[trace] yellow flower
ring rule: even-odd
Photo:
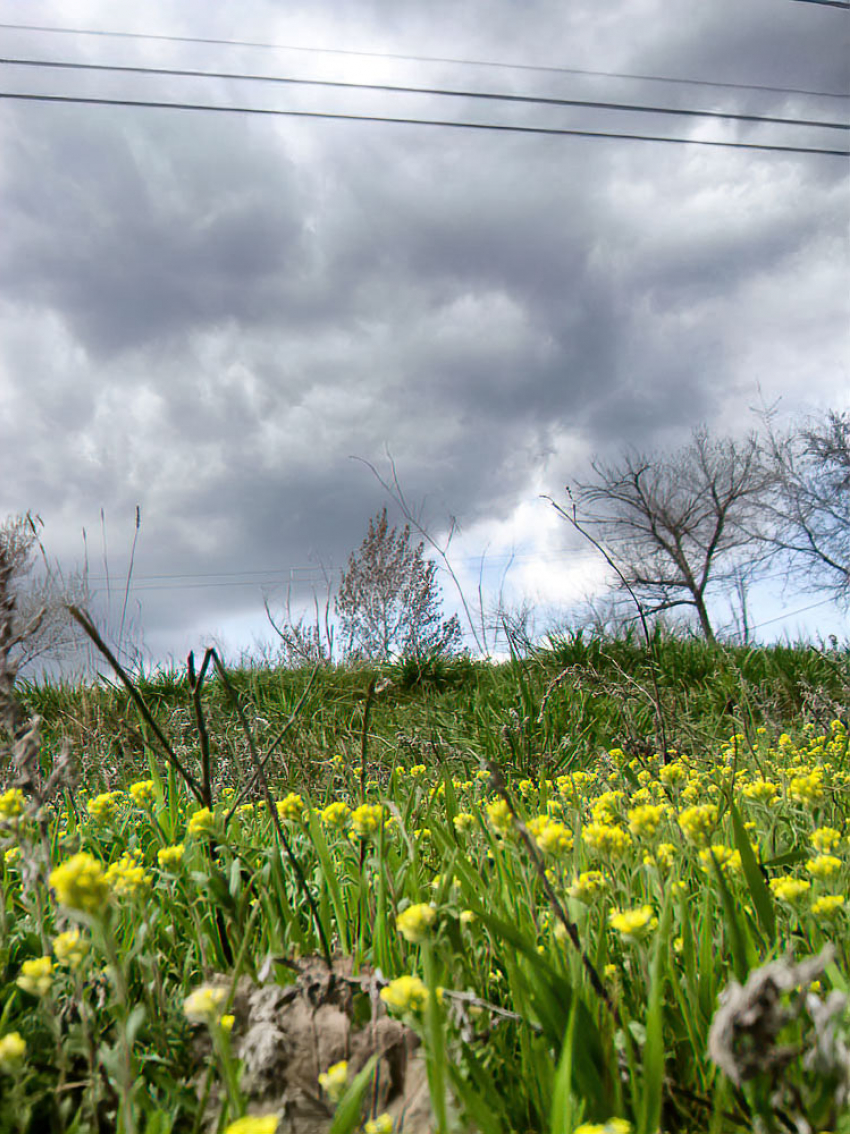
[[[304,806],[302,798],[300,794],[291,791],[283,800],[277,801],[276,806],[279,819],[296,821],[301,819],[304,811]]]
[[[583,828],[582,837],[585,843],[591,848],[600,853],[615,856],[622,855],[631,844],[631,839],[628,833],[621,827],[599,822],[593,822]]]
[[[814,805],[821,802],[824,798],[823,775],[823,768],[817,767],[809,773],[794,777],[790,781],[788,792],[790,798],[804,805]]]
[[[497,798],[486,805],[486,811],[491,825],[497,832],[504,833],[511,829],[513,816],[509,806],[505,800],[501,798]]]
[[[823,880],[833,877],[841,868],[843,864],[841,859],[835,856],[827,854],[822,854],[809,861],[806,867],[807,871],[814,877]]]
[[[708,874],[713,871],[712,857],[724,874],[740,871],[742,867],[740,852],[721,844],[714,844],[709,848],[700,849],[699,856],[703,868]]]
[[[473,910],[469,909],[464,909],[459,915],[459,920],[461,924],[468,925],[473,924],[477,919],[477,917]]]
[[[17,788],[10,788],[0,796],[0,823],[6,824],[16,819],[23,813],[25,802],[25,798],[22,791]]]
[[[352,826],[355,834],[361,837],[365,837],[379,830],[384,820],[384,807],[379,804],[372,805],[363,804],[353,811],[351,818]]]
[[[808,880],[800,879],[788,876],[771,879],[769,885],[772,892],[778,899],[789,904],[794,904],[810,889],[811,884]]]
[[[26,1042],[16,1030],[3,1036],[0,1040],[0,1072],[11,1075],[17,1072],[26,1054]]]
[[[742,793],[746,798],[769,805],[774,803],[779,792],[779,786],[775,783],[762,779],[758,779],[751,783],[744,785],[742,789]]]
[[[379,1115],[375,1118],[367,1121],[364,1126],[364,1134],[392,1134],[393,1128],[393,1118],[386,1112]]]
[[[827,853],[832,851],[838,847],[842,840],[841,832],[831,827],[822,827],[817,829],[812,833],[810,841],[814,849],[822,853]]]
[[[467,812],[458,812],[453,819],[453,825],[456,831],[463,833],[475,826],[476,820],[474,814]]]
[[[420,778],[426,774],[428,768],[423,764],[419,764],[417,765],[413,765],[409,770],[409,775],[414,778]]]
[[[52,943],[54,952],[58,961],[68,966],[71,971],[76,971],[83,963],[90,949],[90,942],[83,937],[79,927],[64,932],[55,937]]]
[[[109,866],[106,872],[105,879],[115,895],[121,897],[131,897],[146,889],[151,884],[152,879],[139,864],[135,855],[128,852],[123,855],[121,859]]]
[[[573,848],[573,840],[571,832],[560,822],[550,819],[548,815],[541,815],[530,820],[527,825],[528,830],[541,850],[552,855],[567,853]]]
[[[4,851],[4,863],[7,865],[13,865],[21,858],[21,850],[20,846],[13,846]]]
[[[348,1061],[341,1061],[329,1067],[327,1072],[321,1073],[318,1078],[319,1084],[333,1103],[338,1102],[345,1090],[348,1078]]]
[[[623,911],[613,909],[609,914],[609,923],[622,937],[630,941],[642,940],[658,925],[658,919],[654,915],[652,907],[647,905],[635,909]]]
[[[119,790],[100,794],[87,803],[87,812],[95,819],[102,822],[108,822],[115,816],[117,809],[117,804],[122,794]]]
[[[203,807],[195,811],[189,819],[187,827],[187,832],[188,836],[210,834],[214,832],[216,827],[216,818],[209,808]]]
[[[189,995],[184,1001],[183,1008],[184,1014],[190,1022],[211,1025],[221,1020],[221,1011],[227,999],[227,991],[223,988],[207,986],[201,986]]]
[[[627,816],[631,833],[636,837],[650,839],[654,837],[667,809],[664,805],[651,805],[647,804],[629,810]]]
[[[232,1031],[235,1023],[235,1016],[232,1014],[226,1014],[221,1016],[219,1023],[223,1031],[229,1033]]]
[[[583,1123],[574,1129],[573,1134],[631,1134],[633,1127],[629,1121],[621,1118],[612,1118],[604,1123]]]
[[[599,795],[591,807],[591,814],[593,819],[598,822],[609,823],[617,823],[619,805],[624,796],[624,791],[609,790]]]
[[[99,912],[107,899],[109,888],[101,864],[89,854],[82,852],[74,856],[51,872],[49,882],[55,891],[59,902],[69,908],[92,915]]]
[[[129,793],[134,803],[141,807],[145,807],[153,801],[155,793],[155,786],[153,780],[147,780],[132,784],[129,789]]]
[[[706,846],[718,820],[718,808],[713,804],[703,804],[690,807],[680,813],[678,820],[679,825],[688,841],[698,846]]]
[[[51,988],[53,981],[54,964],[50,956],[43,956],[38,958],[24,961],[21,967],[21,974],[17,979],[16,983],[23,991],[43,997]]]
[[[428,997],[428,990],[420,978],[412,975],[405,975],[392,981],[380,991],[380,997],[390,1010],[400,1013],[418,1013],[424,1010]]]
[[[812,904],[812,913],[816,916],[828,918],[834,917],[845,905],[845,895],[828,895],[816,899]]]
[[[224,1130],[224,1134],[276,1134],[280,1120],[278,1115],[267,1115],[265,1116],[246,1116],[236,1120],[228,1125]]]
[[[688,768],[680,761],[674,761],[661,767],[658,773],[659,780],[665,785],[673,787],[679,786],[685,783],[688,778]]]
[[[343,829],[348,823],[352,813],[350,808],[344,801],[335,801],[326,806],[321,812],[321,820],[327,827],[335,829]]]
[[[181,843],[180,844],[164,847],[157,852],[157,859],[160,866],[164,869],[173,869],[180,865],[183,859],[185,852],[185,844]]]
[[[423,941],[427,935],[427,931],[436,919],[436,911],[433,906],[423,903],[412,905],[399,914],[396,920],[397,928],[407,940],[413,943],[418,943]]]
[[[602,873],[597,870],[590,870],[579,874],[569,889],[570,896],[587,904],[591,902],[595,896],[607,888],[607,883]]]

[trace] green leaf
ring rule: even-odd
[[[328,1130],[328,1134],[351,1134],[360,1123],[363,1097],[381,1054],[376,1052],[350,1084],[343,1095],[338,1104],[332,1121]]]
[[[666,963],[672,911],[672,887],[668,887],[659,925],[656,933],[650,971],[650,990],[646,1021],[646,1036],[643,1048],[643,1063],[642,1088],[637,1129],[638,1134],[655,1134],[660,1125],[663,1099],[665,1068],[665,1052],[663,1028],[663,1009],[666,980]]]
[[[320,823],[310,806],[307,811],[310,836],[318,857],[324,879],[329,892],[337,924],[337,932],[343,953],[348,954],[350,950],[348,916],[336,871],[332,863],[326,839]]]
[[[711,862],[720,891],[736,976],[741,984],[745,983],[751,967],[757,966],[758,960],[749,930],[743,918],[739,916],[735,908],[735,904],[722,871],[713,853],[711,853]]]
[[[735,842],[741,857],[742,867],[760,926],[770,947],[774,947],[776,940],[776,923],[772,899],[749,841],[743,822],[734,801],[730,806]]]
[[[577,998],[574,997],[571,1005],[560,1055],[554,1078],[552,1103],[550,1111],[549,1124],[550,1134],[561,1134],[574,1128],[576,1118],[574,1111],[572,1091],[573,1079],[573,1057],[574,1053]]]

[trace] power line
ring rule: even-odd
[[[813,3],[823,6],[829,6],[845,10],[850,11],[850,3],[844,2],[844,0],[796,0],[799,2]]]
[[[765,85],[703,80],[688,78],[595,70],[536,64],[529,64],[500,61],[330,48],[206,37],[199,37],[117,31],[0,23],[0,29],[124,39],[240,47],[314,54],[323,54],[479,67],[621,79],[786,94],[796,94],[815,97],[850,98],[847,93]]]
[[[438,88],[259,75],[250,73],[220,72],[192,69],[89,63],[85,62],[10,58],[0,58],[0,64],[24,67],[130,74],[199,78],[293,86],[323,87],[337,89],[397,93],[551,106],[659,114],[698,118],[709,117],[723,120],[780,125],[790,125],[850,131],[850,124],[845,123],[772,116],[594,100],[570,99],[556,97]]]
[[[163,101],[39,94],[0,91],[0,99],[60,104],[89,105],[194,111],[351,122],[360,122],[423,126],[545,136],[578,137],[682,144],[718,148],[848,157],[850,150],[839,150],[809,147],[743,142],[735,142],[619,132],[595,131],[566,128],[544,127],[374,115],[363,115],[310,111],[304,111]]]

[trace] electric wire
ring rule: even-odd
[[[796,94],[813,97],[850,98],[849,93],[755,84],[750,84],[635,73],[617,72],[549,65],[474,59],[320,47],[207,37],[201,37],[50,26],[0,23],[0,29],[56,34],[222,46],[244,47],[258,49],[430,63],[598,77],[755,91],[783,94]]]
[[[757,151],[846,157],[850,156],[850,150],[747,142],[738,142],[634,133],[475,122],[420,118],[294,110],[133,99],[41,94],[6,91],[0,91],[0,99],[38,103],[193,111],[318,120],[421,126],[543,136],[577,137],[638,141]]]
[[[686,108],[508,93],[329,80],[178,68],[0,57],[0,65],[122,74],[199,78],[292,86],[320,87],[353,91],[367,91],[398,94],[408,94],[537,105],[644,113],[778,125],[788,125],[850,131],[850,123]]]

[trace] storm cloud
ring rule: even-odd
[[[529,522],[540,492],[558,493],[595,452],[676,444],[699,422],[733,433],[751,426],[750,406],[779,399],[788,415],[847,405],[847,164],[835,157],[601,139],[516,135],[375,123],[256,118],[187,111],[0,101],[0,515],[30,509],[44,516],[48,549],[67,564],[79,558],[82,527],[101,557],[100,512],[108,516],[112,582],[126,567],[134,507],[144,515],[134,574],[140,621],[158,657],[224,627],[242,645],[262,614],[261,591],[275,576],[298,581],[302,598],[325,565],[342,564],[386,495],[359,457],[386,469],[390,451],[410,500],[424,504],[436,531],[458,518],[462,556],[518,550],[526,561],[566,555],[567,535],[547,518]],[[43,24],[382,52],[378,57],[5,31],[7,56],[192,68],[546,95],[832,121],[846,120],[846,100],[790,93],[790,88],[847,93],[844,13],[790,0],[710,4],[550,2],[425,5],[317,3],[284,13],[260,0],[232,6],[154,3],[131,23],[104,2],[39,5]],[[340,90],[273,88],[222,80],[57,72],[4,66],[4,90],[508,123],[836,148],[846,136],[837,131]],[[394,54],[508,61],[782,88],[757,90],[393,59]],[[582,586],[582,572],[555,562],[567,601]],[[0,0],[0,22],[21,21],[20,4]]]

